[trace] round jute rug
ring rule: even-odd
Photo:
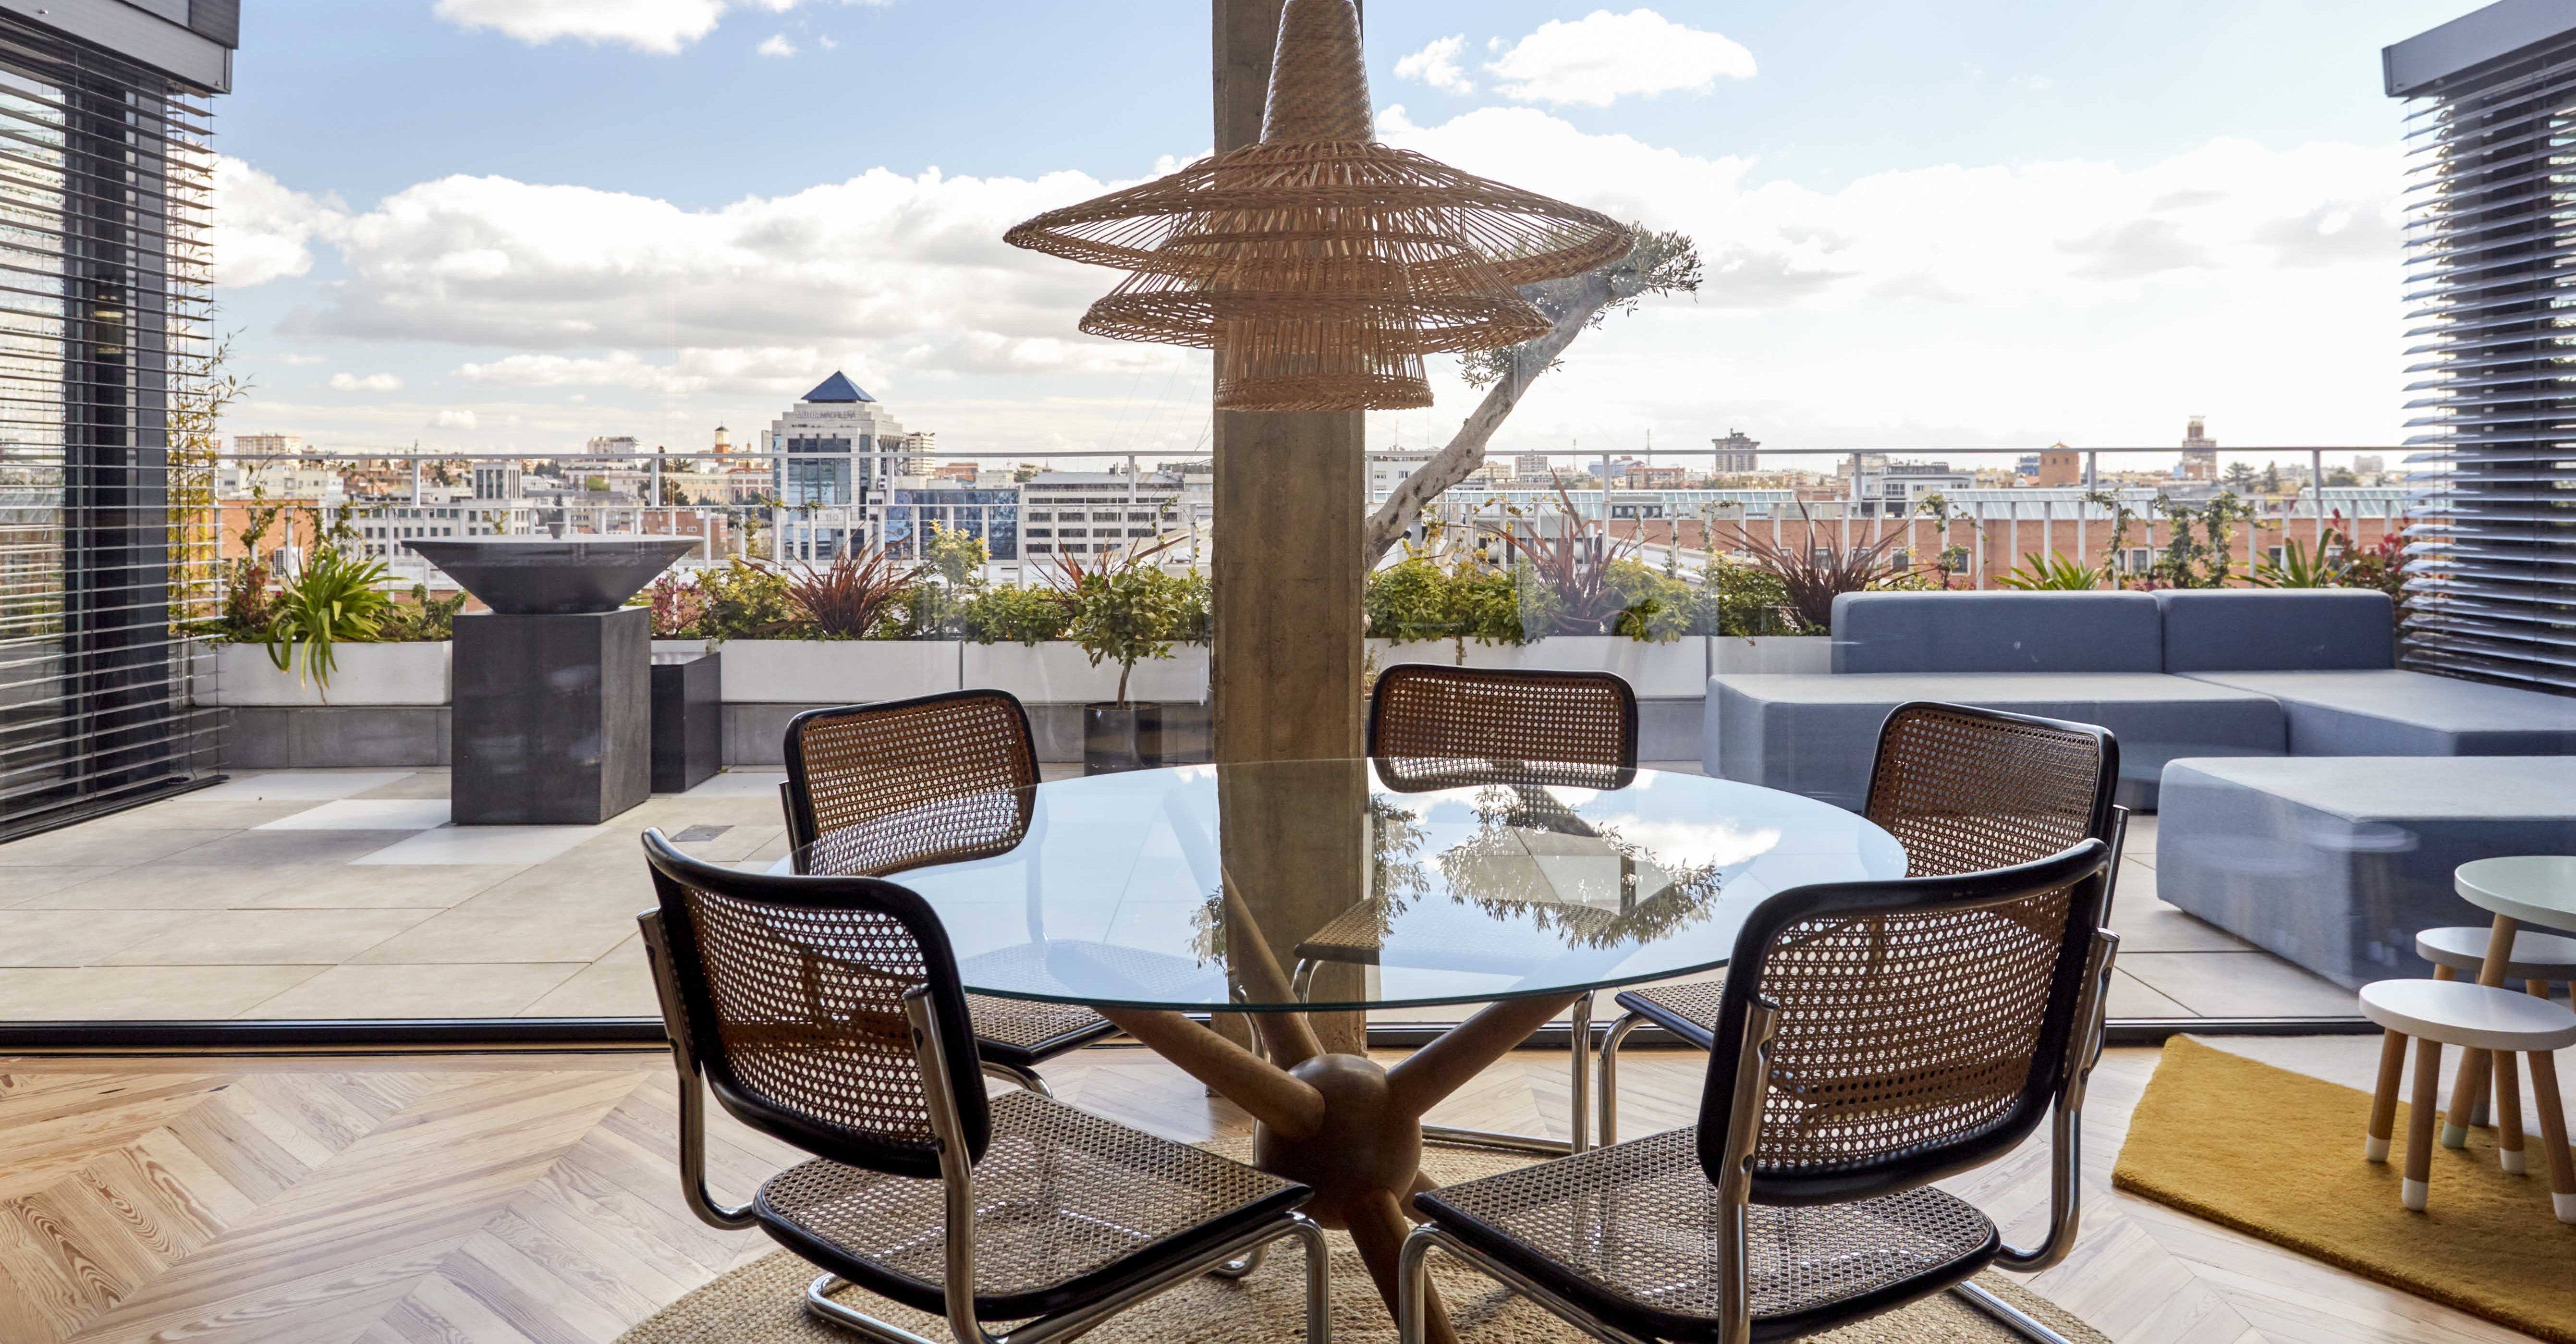
[[[1195,1279],[1111,1319],[1084,1337],[1099,1344],[1272,1344],[1301,1334],[1304,1308],[1301,1251],[1291,1242],[1275,1244],[1267,1263],[1245,1280]],[[783,1249],[693,1291],[627,1332],[618,1344],[851,1344],[857,1336],[814,1319],[802,1308],[804,1289],[820,1271]],[[1429,1263],[1462,1344],[1590,1344],[1587,1337],[1447,1256],[1435,1253]],[[1952,1295],[1940,1294],[1910,1306],[1815,1338],[1833,1344],[2017,1344],[2020,1337]],[[1332,1327],[1335,1344],[1396,1344],[1396,1330],[1347,1236],[1333,1232]],[[1988,1273],[1979,1283],[2077,1344],[2111,1344],[2110,1339],[2003,1275]],[[1424,1166],[1433,1179],[1449,1184],[1517,1167],[1529,1160],[1512,1154],[1434,1146],[1425,1149]],[[936,1341],[951,1337],[945,1321],[851,1289],[844,1292],[860,1309]],[[1236,1138],[1204,1145],[1232,1157],[1244,1157],[1249,1143]]]

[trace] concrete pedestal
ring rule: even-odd
[[[550,615],[487,613],[460,616],[454,624],[451,814],[458,825],[597,824],[644,802],[650,794],[652,764],[650,615],[643,607],[604,612]]]

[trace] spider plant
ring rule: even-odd
[[[854,639],[867,638],[891,613],[921,578],[921,566],[904,564],[879,547],[860,552],[844,552],[823,569],[806,566],[788,581],[788,602],[825,638]]]
[[[285,582],[271,605],[265,643],[274,665],[281,671],[296,670],[300,684],[308,680],[325,691],[336,665],[335,648],[337,643],[373,641],[394,600],[379,587],[388,574],[386,565],[353,556],[327,545],[316,550],[301,572]]]
[[[2026,591],[2090,591],[2100,588],[2106,576],[2106,567],[2090,565],[2056,553],[2043,556],[2036,553],[2027,553],[2024,564],[2009,574],[1997,576],[1996,581],[2004,587]]]
[[[1833,598],[1841,594],[1884,588],[1907,577],[1905,568],[1891,563],[1888,553],[1904,541],[1904,533],[1893,533],[1876,541],[1847,548],[1814,545],[1819,534],[1810,512],[1802,502],[1798,507],[1806,524],[1798,545],[1777,543],[1746,530],[1740,540],[1760,565],[1776,576],[1786,591],[1789,610],[1804,627],[1821,632],[1830,630]]]

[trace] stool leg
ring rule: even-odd
[[[2365,1160],[2375,1163],[2385,1163],[2389,1154],[2394,1115],[2402,1076],[2407,1037],[2392,1030],[2385,1033],[2365,1148]]]
[[[2473,1112],[2480,1109],[2488,1091],[2493,1056],[2487,1050],[2465,1050],[2442,1135],[2443,1146],[2456,1149],[2465,1146],[2468,1127],[2475,1122]],[[2501,987],[2511,960],[2519,928],[2517,920],[2497,914],[2490,929],[2490,938],[2477,980],[2480,986]]]
[[[2416,1038],[2415,1078],[2412,1093],[2408,1142],[2401,1192],[2404,1206],[2422,1212],[2428,1201],[2430,1157],[2438,1103],[2441,1042],[2428,1038]]]
[[[2489,1087],[2492,1052],[2481,1049],[2463,1048],[2451,1099],[2440,1135],[2441,1146],[2451,1149],[2464,1149],[2470,1128],[2481,1123],[2484,1118],[2478,1114]]]
[[[2554,1058],[2550,1052],[2536,1051],[2528,1055],[2532,1069],[2534,1101],[2539,1116],[2542,1140],[2550,1172],[2554,1213],[2562,1223],[2576,1224],[2576,1162],[2572,1162]]]
[[[2433,973],[2433,980],[2444,982],[2454,981],[2457,977],[2457,972],[2455,968],[2447,964],[2440,964],[2435,967]]]
[[[2520,1065],[2511,1052],[2494,1051],[2495,1120],[2500,1168],[2508,1174],[2521,1175],[2526,1169],[2521,1110],[2518,1094]]]

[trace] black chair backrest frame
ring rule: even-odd
[[[801,872],[815,856],[820,870],[885,875],[932,863],[958,862],[1006,853],[1024,839],[1032,817],[1038,770],[1033,735],[1022,702],[1006,691],[976,688],[897,701],[805,711],[789,721],[783,749],[789,780],[781,787],[789,835]],[[831,852],[809,856],[809,846]]]
[[[1774,1014],[1768,1074],[1755,1105],[1747,1190],[1752,1202],[1779,1205],[1840,1203],[1908,1190],[1992,1160],[2028,1137],[2073,1077],[2068,1053],[2084,1034],[2078,1021],[2108,894],[2109,845],[2090,837],[2051,858],[1986,872],[1801,887],[1773,896],[1756,909],[1739,934],[1723,989],[1697,1138],[1709,1179],[1723,1185],[1739,1070],[1756,1065],[1743,1053],[1757,1000]]]
[[[1366,727],[1367,750],[1391,785],[1408,791],[1506,782],[1616,789],[1632,782],[1638,761],[1639,716],[1634,689],[1615,673],[1471,668],[1435,664],[1400,664],[1382,670],[1372,691]]]
[[[975,1037],[953,950],[939,918],[917,894],[896,884],[868,877],[785,877],[709,865],[680,853],[657,831],[648,831],[643,841],[658,897],[661,928],[686,1021],[687,1047],[721,1104],[745,1124],[829,1160],[905,1177],[940,1179],[939,1143],[931,1128],[928,1087],[940,1087],[952,1098],[971,1161],[981,1158],[991,1129],[981,1075],[923,1079],[904,1004],[905,993],[924,985],[943,1040],[970,1043]]]

